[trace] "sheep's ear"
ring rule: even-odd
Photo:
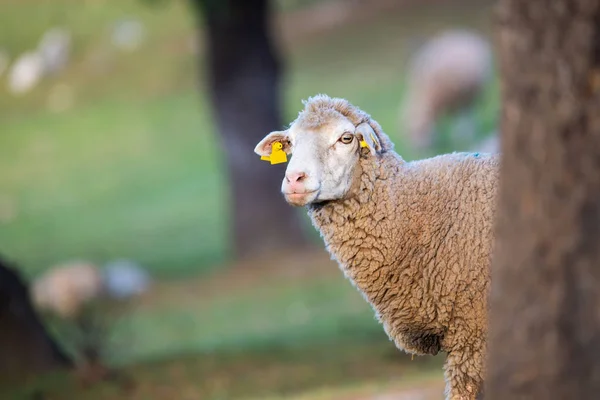
[[[374,130],[368,122],[365,122],[358,125],[355,132],[359,137],[360,140],[365,142],[371,153],[371,154],[375,155],[376,153],[381,151],[381,144]]]
[[[274,142],[281,142],[283,146],[283,150],[289,155],[291,150],[287,131],[273,131],[263,138],[256,146],[254,150],[255,153],[261,156],[271,156],[271,147]]]

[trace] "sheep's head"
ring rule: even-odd
[[[256,145],[255,152],[262,156],[270,156],[272,144],[278,142],[282,144],[285,152],[292,157],[287,167],[281,190],[290,205],[301,206],[328,201],[344,199],[352,195],[352,191],[359,178],[357,167],[360,157],[376,157],[393,146],[376,122],[371,120],[369,116],[343,99],[328,97],[324,95],[318,95],[304,102],[305,108],[287,130],[271,132]]]

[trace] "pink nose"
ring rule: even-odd
[[[287,184],[289,188],[295,191],[304,189],[303,188],[303,184],[305,180],[307,177],[306,173],[302,172],[288,172],[290,173],[286,173],[286,178]]]
[[[306,174],[303,172],[291,172],[286,174],[286,177],[287,181],[293,184],[298,182],[302,182],[306,177]]]

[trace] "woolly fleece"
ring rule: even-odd
[[[487,330],[487,301],[490,284],[490,268],[499,162],[499,155],[472,153],[454,153],[406,163],[394,150],[392,143],[377,122],[345,100],[318,95],[305,102],[305,108],[293,123],[313,129],[335,118],[347,118],[356,125],[366,121],[373,128],[381,145],[375,155],[363,148],[355,172],[355,185],[343,199],[307,205],[308,213],[314,225],[319,231],[331,256],[372,306],[388,335],[399,348],[416,355],[434,355],[441,351],[446,352],[445,372],[447,400],[474,399],[483,388]]]

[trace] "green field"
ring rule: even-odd
[[[98,0],[85,1],[0,0],[0,44],[13,54],[33,47],[43,31],[56,24],[68,25],[74,32],[74,59],[65,72],[18,98],[6,92],[6,74],[0,77],[0,251],[19,263],[27,277],[33,277],[54,263],[73,258],[85,258],[101,262],[117,257],[131,258],[145,265],[159,281],[156,289],[129,309],[114,329],[115,348],[110,360],[144,383],[126,398],[164,398],[173,387],[183,387],[203,399],[258,398],[363,382],[383,384],[390,379],[434,366],[436,376],[441,377],[439,358],[411,361],[391,345],[367,304],[330,261],[319,261],[298,277],[293,274],[305,269],[302,265],[293,268],[257,267],[251,278],[234,273],[227,256],[227,187],[221,165],[227,150],[219,147],[200,75],[202,58],[190,51],[190,41],[195,35],[193,20],[184,1]],[[413,158],[396,126],[403,87],[403,70],[412,39],[457,24],[488,30],[488,4],[467,0],[460,5],[412,6],[376,18],[309,37],[298,37],[283,44],[286,57],[285,120],[290,121],[301,108],[300,100],[316,93],[345,97],[371,114],[392,137],[400,154]],[[135,16],[144,21],[149,36],[136,52],[110,55],[106,31],[116,18]],[[477,111],[482,135],[495,128],[497,103],[497,87],[492,84]],[[72,93],[72,104],[64,111],[53,111],[47,102],[62,86]],[[39,383],[62,399],[71,386],[62,376]],[[110,385],[88,394],[90,398],[117,398]],[[281,3],[284,13],[299,5],[290,1]],[[99,69],[90,62],[98,57],[105,61]],[[288,316],[292,309],[304,316],[298,320]],[[26,396],[38,384],[21,390]]]

